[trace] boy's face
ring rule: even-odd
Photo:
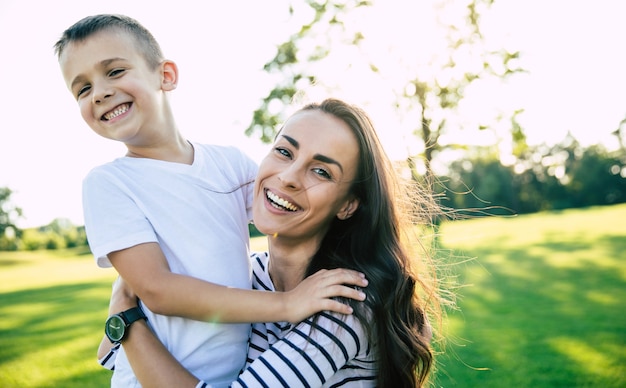
[[[162,65],[153,70],[149,68],[146,61],[137,48],[132,36],[122,31],[112,30],[105,30],[92,35],[83,41],[70,43],[60,56],[59,61],[66,85],[79,104],[81,115],[90,128],[103,137],[123,142],[129,145],[142,145],[146,140],[145,133],[142,137],[142,128],[157,129],[163,124],[164,91],[171,90],[176,87],[176,77],[173,83]]]

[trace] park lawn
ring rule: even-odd
[[[509,218],[489,218],[447,223],[441,227],[443,247],[452,251],[458,264],[450,266],[463,286],[458,292],[461,311],[449,313],[447,353],[441,357],[436,384],[442,387],[626,387],[626,308],[626,265],[623,261],[626,248],[626,205],[605,207],[545,213]],[[95,352],[101,336],[114,271],[97,268],[91,256],[87,252],[40,251],[36,252],[0,252],[0,387],[108,387],[110,374],[95,362]],[[253,239],[252,250],[262,250],[265,245],[264,237]]]
[[[442,358],[437,383],[443,387],[626,387],[626,231],[626,204],[586,209],[548,212],[509,218],[484,218],[444,224],[441,231],[443,245],[456,253],[459,263],[463,257],[470,260],[456,266],[462,288],[458,290],[460,311],[450,313],[447,354]]]
[[[95,352],[103,334],[104,321],[108,312],[108,298],[112,281],[116,275],[115,270],[98,268],[90,254],[73,251],[37,251],[33,252],[0,252],[0,387],[105,387],[110,385],[110,373],[97,364]]]

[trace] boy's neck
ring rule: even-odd
[[[194,158],[194,149],[190,142],[183,139],[163,145],[147,146],[143,147],[127,146],[128,150],[126,157],[145,158],[165,161],[174,163],[178,163],[190,165],[193,164]]]

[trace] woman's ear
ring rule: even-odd
[[[168,60],[164,60],[160,65],[161,72],[162,76],[161,81],[161,86],[162,90],[166,91],[170,91],[176,89],[178,81],[178,72],[177,65],[172,61]]]
[[[360,203],[359,199],[356,197],[354,197],[349,200],[346,203],[339,211],[336,216],[341,220],[346,220],[350,218],[358,208]]]

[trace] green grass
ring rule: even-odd
[[[442,372],[437,375],[438,387],[626,387],[626,234],[626,205],[605,207],[545,213],[508,218],[477,219],[446,224],[441,231],[443,245],[461,255],[474,259],[457,266],[461,284],[467,285],[459,291],[460,312],[450,313],[448,353],[441,359]]]
[[[106,316],[111,283],[115,276],[114,270],[99,269],[90,255],[71,252],[38,251],[34,252],[0,252],[0,387],[109,387],[110,373],[97,365],[95,353],[103,333],[103,320]]]
[[[460,312],[449,313],[447,353],[440,358],[437,387],[626,387],[626,220],[626,205],[539,214],[509,218],[491,218],[449,223],[442,226],[442,244],[457,254],[474,259],[452,267],[465,287],[459,290]],[[97,268],[91,256],[82,252],[0,252],[0,387],[109,387],[109,373],[95,363],[95,350],[101,338],[114,271]],[[254,249],[263,249],[264,238],[253,241]]]

